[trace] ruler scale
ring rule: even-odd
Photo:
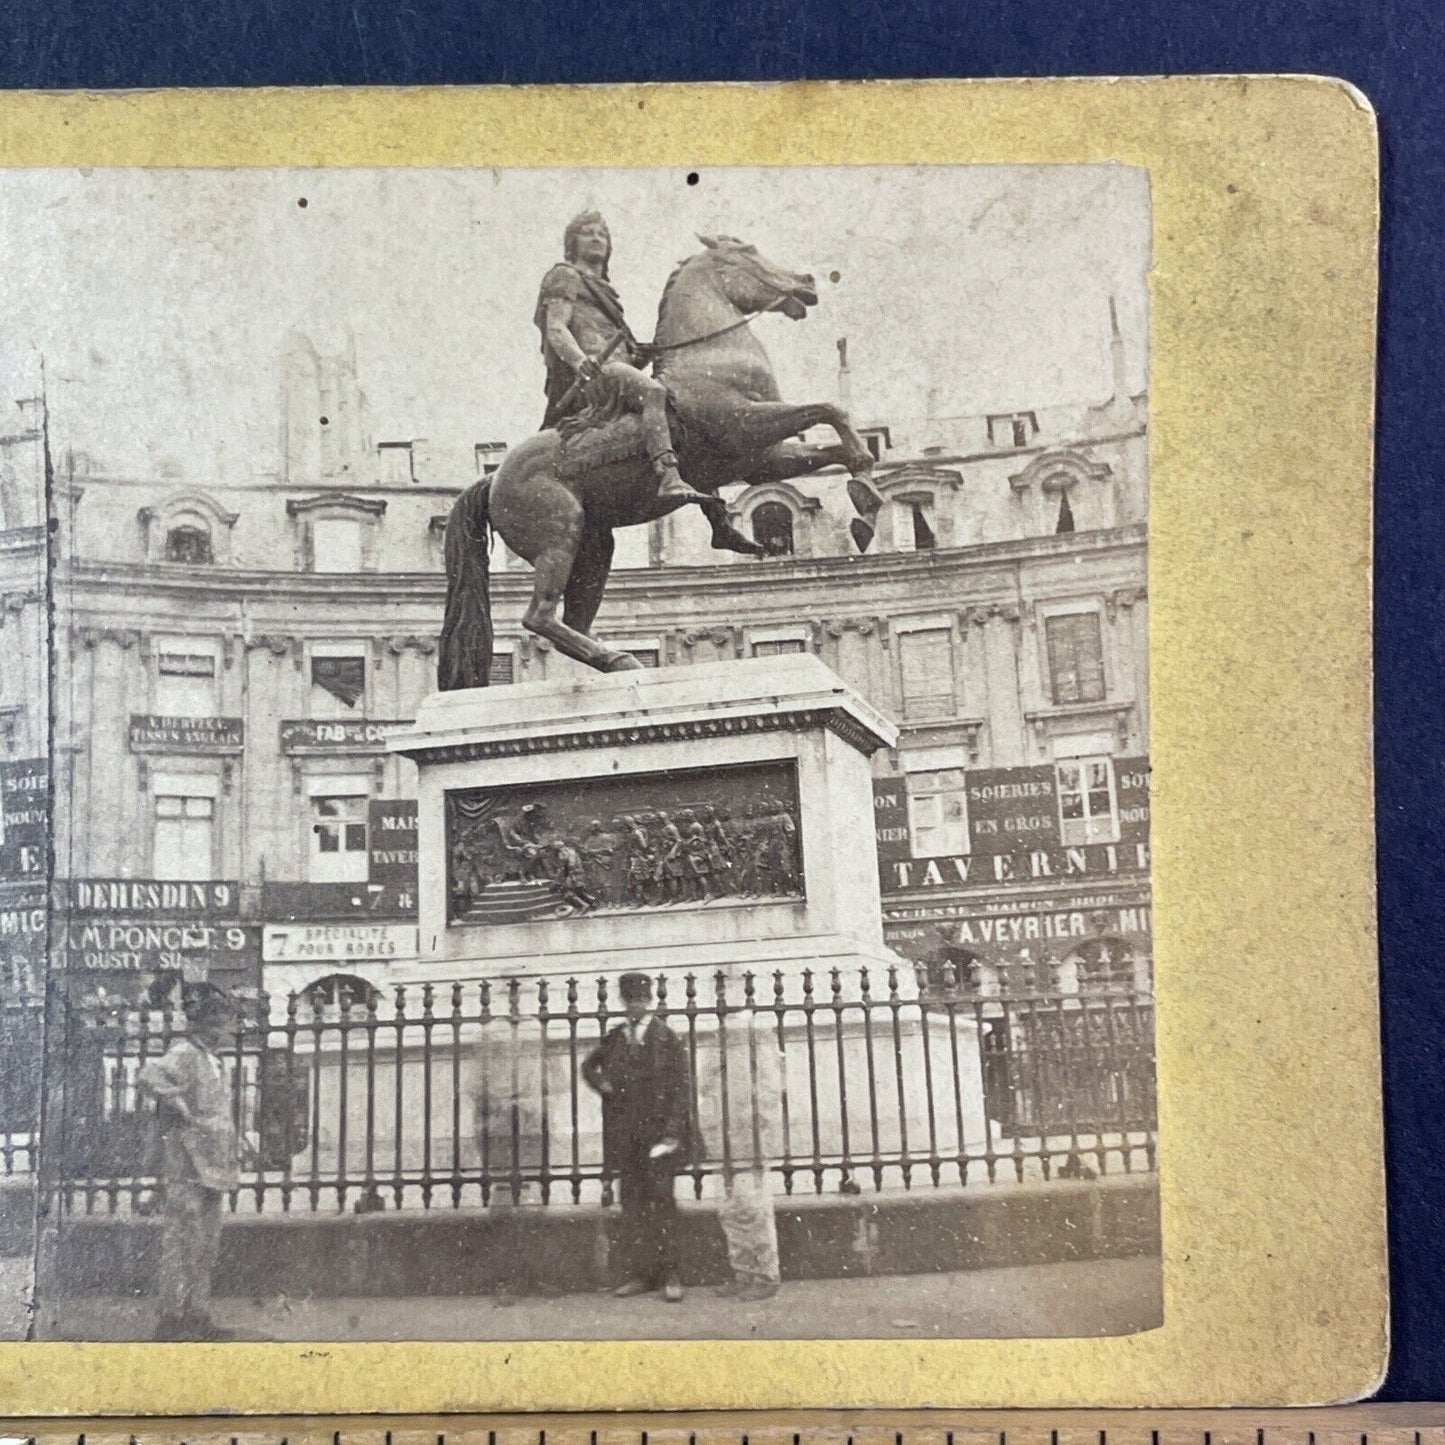
[[[811,1412],[736,1414],[584,1414],[409,1417],[265,1417],[221,1423],[214,1418],[17,1422],[0,1425],[0,1445],[1445,1445],[1445,1404],[1421,1403],[1272,1410]]]

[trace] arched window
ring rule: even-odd
[[[1067,534],[1075,531],[1075,522],[1067,490],[1063,490],[1060,495],[1060,503],[1055,530],[1056,534]]]
[[[793,514],[783,502],[769,501],[758,505],[752,513],[751,521],[754,540],[775,556],[792,556],[795,550]]]
[[[214,559],[210,529],[198,524],[187,523],[171,527],[166,534],[165,558],[167,562],[191,565],[211,565]]]
[[[363,979],[353,975],[333,974],[311,982],[302,992],[300,1018],[303,1023],[314,1010],[334,1017],[344,1011],[353,1014],[365,1013],[373,1002],[379,1004],[382,997],[380,991]]]

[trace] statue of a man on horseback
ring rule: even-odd
[[[654,340],[642,346],[632,338],[606,274],[612,242],[599,216],[584,213],[568,229],[566,262],[545,279],[536,314],[548,366],[548,409],[543,430],[512,448],[494,475],[469,487],[454,504],[446,529],[447,604],[439,648],[438,686],[444,690],[488,685],[492,646],[488,550],[492,530],[534,568],[533,594],[522,619],[522,628],[548,639],[558,651],[603,672],[636,668],[637,660],[590,635],[611,566],[614,528],[652,522],[690,501],[702,501],[712,530],[712,546],[757,557],[768,553],[733,527],[718,492],[725,486],[784,480],[840,465],[856,515],[850,529],[860,551],[870,544],[881,498],[871,480],[873,457],[842,411],[830,402],[795,404],[782,401],[768,357],[751,324],[772,311],[800,321],[819,300],[812,275],[782,268],[736,237],[701,237],[705,249],[677,265],[664,289]],[[836,433],[836,443],[810,443],[798,437],[820,424]],[[651,360],[651,379],[633,363]]]
[[[640,413],[648,457],[658,481],[657,498],[674,506],[709,500],[681,478],[667,419],[667,388],[640,369],[645,355],[625,320],[622,304],[608,277],[612,243],[607,224],[598,211],[585,211],[571,220],[564,235],[564,261],[552,267],[543,279],[534,319],[542,335],[542,349],[546,364],[546,408],[542,429],[557,428],[587,412],[599,423],[625,412]]]

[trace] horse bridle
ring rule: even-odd
[[[662,345],[654,343],[641,343],[631,337],[632,343],[643,354],[645,360],[710,341],[747,326],[760,317],[778,309],[792,294],[790,289],[784,287],[749,267],[754,279],[778,292],[776,298],[767,306],[743,316],[734,322],[710,332],[678,342]],[[728,264],[738,264],[729,260]]]

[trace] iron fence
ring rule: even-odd
[[[687,1045],[706,1148],[682,1173],[692,1197],[711,1198],[765,1125],[765,1160],[786,1194],[969,1186],[1153,1170],[1156,1144],[1152,995],[1124,987],[1095,994],[1000,989],[981,995],[946,977],[889,969],[885,976],[801,970],[796,975],[659,978],[656,1013]],[[224,1050],[236,1124],[250,1157],[231,1205],[237,1212],[357,1212],[486,1206],[501,1199],[557,1206],[613,1201],[613,1181],[603,1165],[601,1103],[582,1080],[582,1062],[624,1014],[606,980],[513,979],[261,999],[236,1026]],[[64,1064],[64,1091],[56,1174],[63,1208],[78,1213],[149,1212],[158,1203],[159,1142],[155,1114],[137,1084],[142,1066],[185,1032],[185,1019],[172,1007],[93,1011],[62,1004],[53,1059]],[[774,1049],[777,1066],[765,1093],[728,1071],[727,1031],[739,1026]]]

